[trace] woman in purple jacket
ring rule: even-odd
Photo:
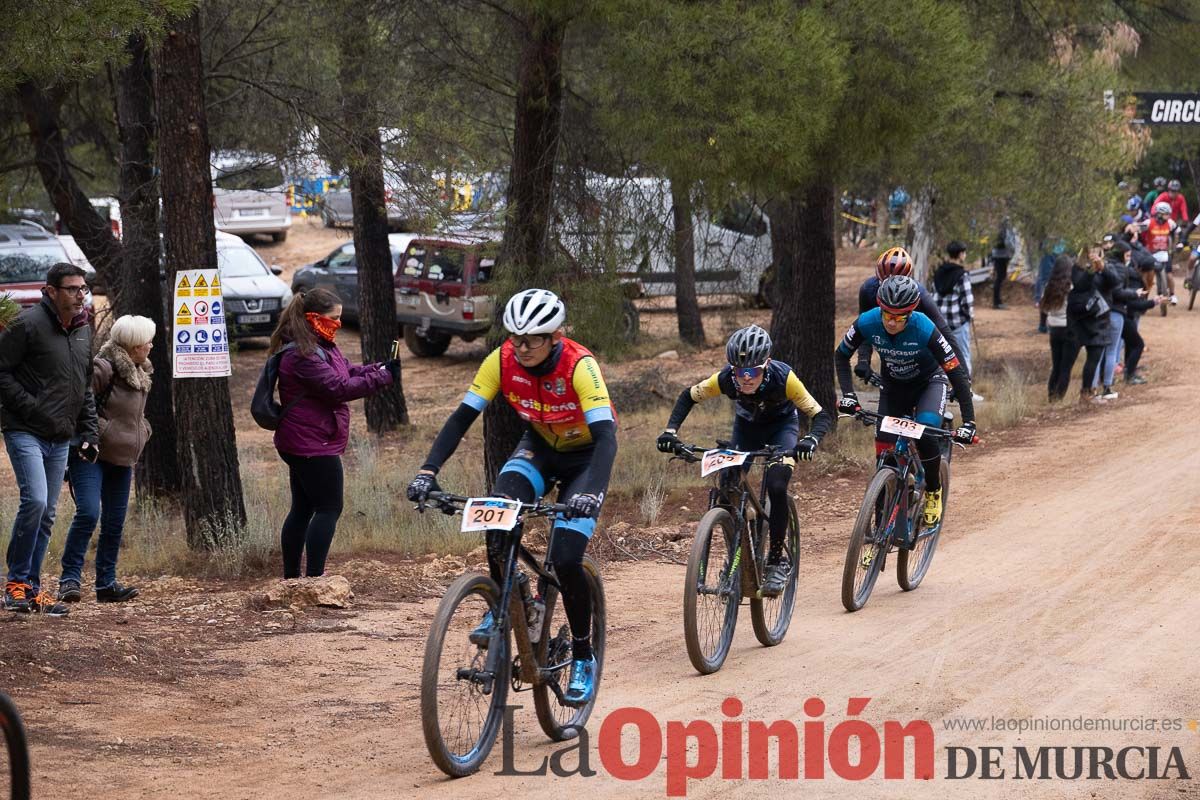
[[[398,360],[352,367],[333,341],[341,323],[342,303],[337,294],[319,287],[297,294],[284,311],[271,340],[271,354],[283,351],[279,367],[279,397],[286,411],[274,435],[274,443],[283,461],[288,465],[292,500],[290,511],[283,524],[281,540],[285,579],[300,577],[301,555],[307,550],[306,577],[322,576],[327,556],[343,506],[343,473],[341,457],[348,443],[350,414],[347,402],[368,396],[392,384],[400,368]]]

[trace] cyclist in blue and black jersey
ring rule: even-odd
[[[969,378],[950,345],[928,317],[915,310],[920,302],[919,285],[907,276],[894,276],[883,281],[878,292],[878,307],[860,315],[850,327],[835,352],[839,385],[843,395],[838,404],[839,413],[853,414],[861,410],[852,382],[850,358],[860,346],[870,342],[880,355],[882,365],[878,414],[897,416],[913,414],[918,423],[934,427],[942,426],[949,383],[957,395],[963,419],[953,438],[967,445],[975,438],[974,412]],[[926,526],[936,525],[942,517],[942,495],[939,465],[940,451],[938,442],[929,436],[917,440],[917,448],[924,465],[926,488],[924,519]],[[876,455],[891,447],[897,437],[876,430]]]
[[[727,343],[726,353],[728,365],[705,380],[683,391],[677,400],[666,427],[657,440],[658,450],[671,453],[680,440],[675,435],[695,404],[722,395],[734,399],[735,409],[732,443],[735,449],[749,451],[775,445],[784,457],[766,468],[764,479],[770,504],[769,525],[770,543],[763,587],[763,595],[775,596],[783,592],[791,567],[783,562],[783,549],[788,521],[787,488],[796,460],[811,460],[816,447],[832,424],[831,415],[822,409],[789,365],[770,358],[772,342],[768,333],[755,324],[734,332]],[[800,439],[798,411],[803,411],[810,420],[810,432]]]
[[[859,290],[859,311],[864,314],[877,306],[877,296],[881,283],[889,277],[897,275],[910,276],[913,269],[913,260],[904,247],[893,247],[886,250],[877,258],[875,275],[864,281]],[[931,320],[950,344],[956,355],[966,363],[957,347],[955,339],[949,325],[932,294],[918,284],[920,299],[917,309]],[[871,364],[872,345],[866,341],[859,351],[858,358],[853,373],[866,382],[871,372]]]

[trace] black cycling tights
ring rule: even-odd
[[[778,563],[783,550],[789,519],[788,485],[793,471],[791,466],[784,464],[773,464],[766,469],[764,480],[768,497],[771,505],[769,517],[770,548],[768,560],[772,563]]]
[[[548,559],[560,584],[563,605],[573,637],[573,659],[587,659],[592,657],[590,634],[592,607],[590,591],[582,561],[589,539],[580,532],[556,526],[552,533]],[[494,495],[529,502],[537,499],[533,488],[528,479],[516,472],[510,471],[499,474],[493,489]],[[487,542],[489,574],[499,585],[502,581],[507,551],[508,537],[506,531],[487,531]]]

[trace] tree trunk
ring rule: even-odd
[[[109,225],[92,206],[71,171],[57,114],[61,98],[57,93],[51,94],[28,81],[18,85],[16,90],[35,154],[35,163],[45,188],[57,213],[97,272],[97,276],[110,294],[110,304],[123,288],[119,266],[122,255],[121,244],[115,239]]]
[[[696,289],[694,221],[690,182],[670,179],[674,235],[673,239],[676,286],[676,305],[679,335],[683,342],[700,347],[705,346],[705,337]]]
[[[343,99],[343,119],[350,138],[348,156],[353,215],[353,231],[357,268],[359,322],[364,362],[379,362],[389,360],[397,331],[394,281],[388,231],[381,139],[374,110],[376,99],[369,90],[373,84],[363,68],[373,53],[367,31],[369,21],[364,13],[361,25],[344,26],[340,43],[341,61],[339,77]],[[368,430],[377,434],[408,424],[408,413],[402,386],[398,381],[392,388],[369,396],[364,400]]]
[[[199,10],[177,24],[162,42],[155,65],[155,87],[159,112],[159,146],[166,254],[170,284],[174,287],[176,271],[217,267],[209,143],[204,101]],[[228,378],[187,378],[176,384],[175,411],[183,485],[184,513],[189,547],[211,549],[227,546],[242,538],[246,520]]]
[[[772,245],[778,265],[777,303],[774,308],[772,330],[774,356],[792,366],[807,388],[824,408],[833,409],[836,397],[834,367],[836,297],[835,292],[836,253],[835,194],[832,182],[824,178],[818,178],[782,200],[774,209],[771,228]]]
[[[912,222],[913,240],[910,255],[913,261],[913,270],[912,277],[923,286],[930,274],[930,263],[934,245],[933,218],[934,199],[932,188],[927,186],[919,190],[913,204]]]
[[[153,79],[149,55],[144,38],[134,35],[126,43],[130,61],[117,75],[116,111],[120,146],[120,198],[123,229],[120,292],[112,297],[113,315],[138,314],[154,320],[156,331],[150,357],[155,373],[146,408],[146,416],[154,430],[137,467],[138,494],[176,495],[182,487],[177,455],[177,443],[173,405],[172,359],[165,297],[160,275],[160,247],[158,221],[159,198],[153,151],[155,133]]]
[[[501,257],[516,289],[554,285],[547,250],[557,152],[561,136],[563,82],[561,59],[566,20],[532,12],[517,27],[521,56],[518,68],[512,166],[507,199],[508,203]],[[516,444],[525,426],[507,404],[499,400],[490,404],[484,415],[485,445],[485,469],[489,483],[493,481]],[[490,339],[497,344],[503,335],[498,312]]]

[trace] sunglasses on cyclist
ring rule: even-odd
[[[755,367],[734,367],[733,372],[734,380],[739,383],[746,383],[760,378],[765,372],[766,363]]]
[[[530,334],[526,335],[513,335],[509,337],[510,341],[514,348],[522,350],[535,350],[541,348],[551,339],[551,334]]]
[[[886,311],[882,311],[883,320],[898,323],[905,322],[910,316],[912,312],[907,312],[898,314]]]

